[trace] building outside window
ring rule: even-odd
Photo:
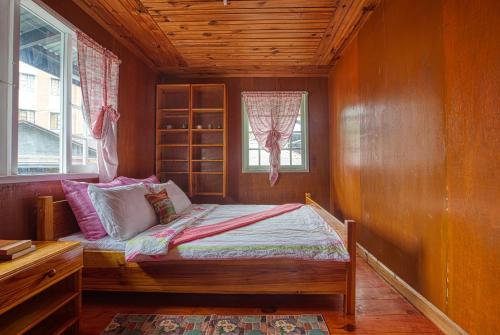
[[[35,123],[35,115],[36,111],[32,110],[20,110],[19,113],[19,120],[22,121],[29,121],[27,122]]]
[[[35,85],[36,75],[32,74],[22,73],[20,73],[19,78],[19,83],[20,89],[21,89],[27,92],[34,92],[35,90]]]
[[[50,94],[54,96],[59,96],[60,94],[60,84],[59,86],[60,80],[56,78],[50,78]]]
[[[50,113],[50,129],[55,130],[59,130],[60,128],[61,123],[60,122],[60,114],[58,113]]]
[[[15,83],[16,92],[9,93],[7,86],[0,86],[1,93],[16,98],[12,108],[0,109],[0,120],[8,119],[10,114],[18,122],[14,124],[16,131],[8,132],[9,123],[0,124],[1,132],[17,135],[7,141],[0,137],[0,176],[8,176],[59,173],[97,173],[97,161],[96,157],[97,143],[91,136],[83,119],[80,80],[78,68],[75,31],[61,19],[47,12],[42,6],[30,0],[12,1],[12,6],[18,7],[13,16],[0,11],[0,22],[8,21],[12,28],[4,31],[19,33],[9,37],[12,46],[19,45],[17,49],[11,47],[9,53],[19,61],[7,64],[0,63],[0,73],[3,77],[10,72],[18,72],[19,83]],[[19,65],[10,68],[13,63]]]

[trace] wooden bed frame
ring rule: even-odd
[[[133,263],[125,261],[123,251],[84,250],[83,289],[94,291],[124,291],[147,292],[187,293],[246,294],[342,294],[344,299],[344,313],[352,316],[355,312],[355,270],[356,254],[355,221],[347,221],[343,224],[314,201],[309,193],[305,195],[305,203],[312,206],[323,219],[335,229],[347,247],[351,258],[351,262],[322,261],[286,259],[212,260],[185,260],[177,261]],[[56,201],[50,196],[40,196],[37,201],[37,239],[42,240],[55,240],[79,231],[73,214],[66,200]]]

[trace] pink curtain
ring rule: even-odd
[[[86,123],[90,130],[93,137],[98,140],[98,146],[97,151],[98,155],[99,175],[100,182],[107,182],[112,180],[116,175],[118,166],[116,130],[116,125],[120,115],[117,111],[117,100],[118,90],[119,68],[120,60],[111,52],[98,44],[84,33],[77,31],[78,60],[83,101],[83,116]]]
[[[243,92],[242,96],[244,104],[246,105],[250,126],[260,146],[270,153],[270,171],[269,178],[271,186],[274,186],[279,176],[280,154],[281,150],[290,138],[297,118],[299,114],[303,92],[292,91],[294,92]]]

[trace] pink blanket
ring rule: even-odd
[[[245,215],[240,217],[234,218],[218,223],[210,225],[198,227],[187,228],[174,237],[170,242],[169,248],[172,248],[181,244],[193,241],[199,239],[220,234],[227,231],[239,228],[273,217],[295,210],[303,206],[303,204],[297,203],[291,203],[277,206],[271,209],[256,213]]]

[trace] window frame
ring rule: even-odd
[[[296,173],[306,173],[310,172],[309,167],[308,126],[308,92],[303,92],[300,115],[301,119],[301,139],[302,147],[301,145],[303,160],[301,165],[280,165],[279,170],[280,172],[289,173],[289,172]],[[242,127],[242,173],[269,173],[269,166],[260,166],[249,165],[249,123],[247,111],[243,99],[241,99]]]
[[[96,178],[98,174],[98,164],[72,165],[72,103],[71,95],[73,68],[73,47],[76,40],[76,27],[39,0],[7,0],[0,5],[0,45],[7,45],[6,58],[6,62],[0,62],[0,98],[4,98],[0,103],[0,156],[0,184],[5,183],[67,179],[74,178]],[[61,71],[62,75],[59,79],[60,107],[60,164],[58,173],[53,173],[26,175],[17,175],[18,143],[18,106],[19,72],[19,31],[21,6],[60,31],[62,35],[62,43],[64,52],[62,58]],[[51,86],[48,93],[50,94]]]

